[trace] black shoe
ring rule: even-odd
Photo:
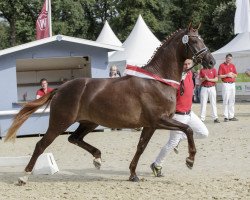
[[[220,122],[217,117],[214,121],[214,123],[220,123]]]
[[[153,172],[156,178],[157,177],[163,177],[163,175],[161,171],[162,167],[160,166],[156,166],[155,163],[152,163],[150,166],[150,167]]]
[[[229,118],[229,121],[239,121],[237,118],[233,117],[234,118]]]
[[[224,118],[224,122],[228,122],[230,120],[228,118]]]

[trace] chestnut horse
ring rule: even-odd
[[[57,89],[39,99],[27,103],[19,112],[15,117],[13,122],[6,136],[5,141],[15,138],[18,129],[30,115],[42,106],[50,104],[50,116],[48,129],[42,139],[37,143],[31,159],[25,169],[27,173],[31,172],[37,159],[52,142],[70,126],[75,122],[79,122],[79,127],[69,136],[68,141],[84,149],[93,155],[95,167],[100,168],[101,164],[101,151],[83,140],[86,135],[92,131],[99,125],[112,128],[134,128],[143,127],[136,152],[129,167],[130,171],[129,181],[140,181],[136,174],[136,168],[140,157],[156,129],[181,130],[187,135],[189,155],[186,160],[187,167],[192,168],[195,158],[196,150],[193,138],[193,130],[187,125],[172,119],[175,112],[177,87],[172,84],[179,85],[183,71],[183,62],[188,58],[192,59],[197,63],[202,63],[205,68],[212,68],[216,62],[198,33],[198,28],[194,29],[191,25],[186,29],[180,29],[167,38],[157,50],[149,62],[140,69],[156,79],[148,79],[129,75],[119,78],[109,79],[111,78],[81,78],[70,81],[62,85]],[[26,179],[22,177],[18,180],[25,185]]]

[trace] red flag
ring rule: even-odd
[[[36,40],[45,38],[50,37],[50,27],[49,12],[49,4],[48,0],[45,0],[43,7],[40,13],[36,22]]]

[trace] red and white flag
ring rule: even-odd
[[[45,0],[43,7],[40,13],[36,22],[36,40],[46,38],[51,36],[51,24],[50,15],[49,8],[50,10],[49,0]]]

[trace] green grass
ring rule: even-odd
[[[250,77],[248,76],[244,73],[239,73],[236,79],[236,82],[250,82]],[[221,83],[222,82],[220,78],[218,82],[219,83]]]

